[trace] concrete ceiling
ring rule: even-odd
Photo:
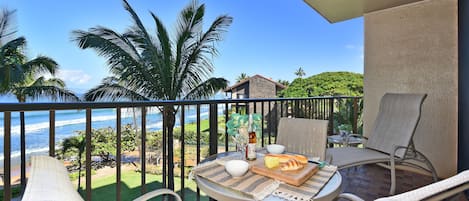
[[[303,0],[310,6],[331,23],[339,22],[342,21],[362,16],[366,13],[385,9],[402,5],[417,2],[423,0]]]

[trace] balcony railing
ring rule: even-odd
[[[85,162],[85,200],[91,200],[92,196],[91,180],[92,168],[92,129],[93,111],[104,109],[115,109],[115,125],[107,125],[116,127],[116,139],[115,143],[116,149],[116,200],[121,200],[121,162],[122,155],[121,144],[122,110],[129,108],[135,108],[140,109],[140,151],[141,181],[140,188],[142,194],[151,189],[147,189],[146,168],[147,157],[146,153],[148,111],[160,110],[160,114],[164,114],[164,107],[178,108],[178,124],[181,134],[180,141],[181,145],[185,145],[185,126],[189,121],[185,118],[188,111],[195,113],[193,120],[196,125],[196,163],[201,162],[201,144],[209,144],[209,154],[216,154],[219,150],[229,151],[233,149],[233,144],[228,136],[226,126],[219,126],[219,117],[226,122],[229,118],[230,113],[236,112],[247,113],[262,113],[262,132],[257,136],[261,138],[259,146],[274,143],[279,119],[283,117],[297,117],[329,120],[329,134],[335,133],[335,129],[338,124],[351,124],[354,133],[360,132],[361,123],[362,97],[312,97],[310,98],[294,98],[219,100],[173,101],[125,102],[90,102],[68,103],[0,103],[0,116],[3,112],[3,160],[4,176],[3,196],[6,201],[12,200],[12,181],[11,159],[12,144],[11,140],[12,134],[12,113],[19,113],[20,155],[21,165],[20,178],[20,188],[24,190],[26,183],[26,140],[29,136],[25,134],[28,126],[25,122],[25,113],[37,111],[47,112],[49,120],[48,130],[49,144],[48,154],[56,157],[56,126],[56,111],[69,110],[85,110],[85,137],[86,141]],[[162,187],[174,188],[174,151],[167,148],[168,143],[173,143],[174,136],[163,126],[162,147]],[[184,199],[185,177],[185,146],[180,147],[180,164],[181,169],[180,176],[181,195]],[[204,117],[209,120],[208,142],[204,142],[201,137],[201,121]],[[165,126],[168,120],[162,115],[162,122]],[[200,200],[200,193],[197,188],[197,200]],[[209,112],[204,116],[201,111]],[[219,135],[224,136],[220,142]]]

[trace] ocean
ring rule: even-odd
[[[26,148],[27,155],[34,153],[47,151],[49,146],[49,111],[38,111],[36,112],[25,112]],[[71,136],[77,135],[77,131],[85,130],[86,116],[86,110],[63,110],[56,111],[55,134],[56,147],[62,140]],[[94,109],[92,112],[92,128],[95,129],[111,127],[116,128],[116,109]],[[11,117],[11,158],[20,157],[20,125],[19,112],[12,112]],[[162,129],[162,115],[156,107],[147,112],[146,123],[147,131],[156,131]],[[122,125],[134,123],[134,112],[130,109],[122,109]],[[3,161],[4,139],[3,113],[0,113],[0,161]],[[195,122],[197,117],[195,105],[186,109],[185,114],[185,123]],[[208,106],[201,106],[201,119],[208,119],[209,111]],[[0,97],[0,102],[16,102],[16,98],[9,96]],[[137,125],[141,125],[140,111],[135,110]],[[224,109],[224,105],[220,105],[219,112],[221,115]],[[179,114],[176,121],[176,126],[180,126]],[[215,98],[224,98],[219,95],[216,95]]]

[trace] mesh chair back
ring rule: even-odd
[[[320,157],[321,161],[325,159],[325,154],[327,139],[327,133],[328,121],[326,120],[305,119],[301,118],[281,118],[279,122],[277,138],[277,144],[280,144],[286,146],[286,151],[291,152],[302,154],[314,157]]]
[[[375,121],[373,130],[366,144],[366,147],[390,154],[395,151],[394,150],[395,145],[407,147],[409,146],[418,123],[420,118],[422,104],[427,94],[397,94],[387,93],[382,98],[380,104],[378,115]],[[402,158],[405,154],[405,150],[400,150],[395,155]]]

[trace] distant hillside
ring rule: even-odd
[[[326,72],[306,78],[297,78],[284,90],[279,94],[283,97],[299,97],[318,96],[337,96],[341,95],[346,96],[363,96],[363,74],[348,72]]]

